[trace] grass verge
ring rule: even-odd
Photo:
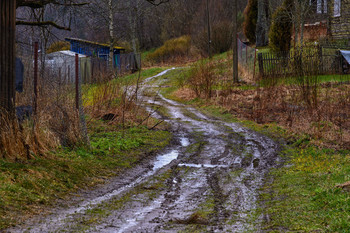
[[[262,226],[266,232],[349,232],[350,226],[350,193],[344,189],[337,187],[337,185],[350,181],[350,151],[344,148],[332,149],[325,147],[319,147],[317,143],[314,143],[312,136],[301,132],[297,133],[282,125],[275,123],[258,124],[252,121],[239,119],[235,117],[231,112],[219,105],[215,105],[209,101],[198,98],[186,99],[180,99],[177,93],[178,88],[172,86],[163,90],[163,94],[167,97],[181,102],[185,104],[190,104],[195,106],[209,115],[213,116],[222,120],[232,122],[238,122],[249,128],[269,136],[284,143],[285,147],[281,155],[285,161],[285,165],[274,169],[270,174],[266,183],[261,191],[261,213],[267,216]]]
[[[98,183],[103,183],[106,178],[117,175],[125,169],[130,167],[147,156],[165,147],[169,142],[171,138],[171,134],[166,131],[148,130],[145,126],[128,128],[123,131],[118,130],[118,126],[105,125],[102,121],[98,121],[90,135],[91,143],[91,148],[79,147],[72,149],[63,148],[57,151],[52,152],[45,157],[37,157],[22,163],[0,160],[0,230],[17,224],[34,214],[42,212],[45,207],[52,206],[57,198],[63,198],[68,194],[78,190],[80,188],[84,188],[92,186]]]

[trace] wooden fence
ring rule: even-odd
[[[135,72],[141,68],[141,55],[139,54],[130,53],[126,54],[122,54],[116,55],[115,61],[114,68],[116,69],[118,76],[123,75],[127,73],[131,73]],[[94,77],[99,75],[99,74],[108,72],[109,66],[109,62],[103,59],[98,58],[94,57],[95,58],[91,58],[91,76]]]
[[[347,65],[338,50],[334,49],[327,49],[318,46],[314,47],[306,47],[298,49],[293,49],[288,52],[283,52],[278,54],[270,53],[258,53],[258,64],[260,77],[288,77],[304,75],[315,75],[338,74],[342,74],[347,70],[345,66]]]

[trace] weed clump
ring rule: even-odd
[[[155,62],[174,62],[185,59],[190,53],[191,45],[191,40],[190,36],[183,36],[181,37],[169,40],[164,43],[164,45],[157,49],[153,52],[148,55],[148,59],[149,59]]]

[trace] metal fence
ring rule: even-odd
[[[239,39],[238,40],[238,61],[241,68],[242,69],[243,67],[244,71],[250,76],[253,77],[255,76],[255,70],[256,56],[256,52],[257,50],[255,48],[251,47],[244,43]]]
[[[339,50],[330,48],[325,48],[318,46],[311,47],[304,47],[290,50],[292,51],[275,54],[271,52],[258,53],[258,61],[259,77],[290,77],[304,75],[317,75],[340,74],[346,74],[349,69],[348,64],[342,56]]]

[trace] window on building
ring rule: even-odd
[[[327,4],[328,6],[328,1],[326,0],[324,0],[323,11],[323,13],[326,13],[324,14],[328,13],[328,8]]]
[[[341,0],[334,0],[334,17],[340,17],[341,15]]]
[[[328,5],[327,7],[328,1],[326,0],[320,0],[312,1],[310,0],[309,2],[310,6],[312,5],[316,6],[316,12],[319,14],[326,14],[328,11]]]
[[[322,12],[323,14],[322,7],[322,0],[317,0],[317,13],[321,14]]]

